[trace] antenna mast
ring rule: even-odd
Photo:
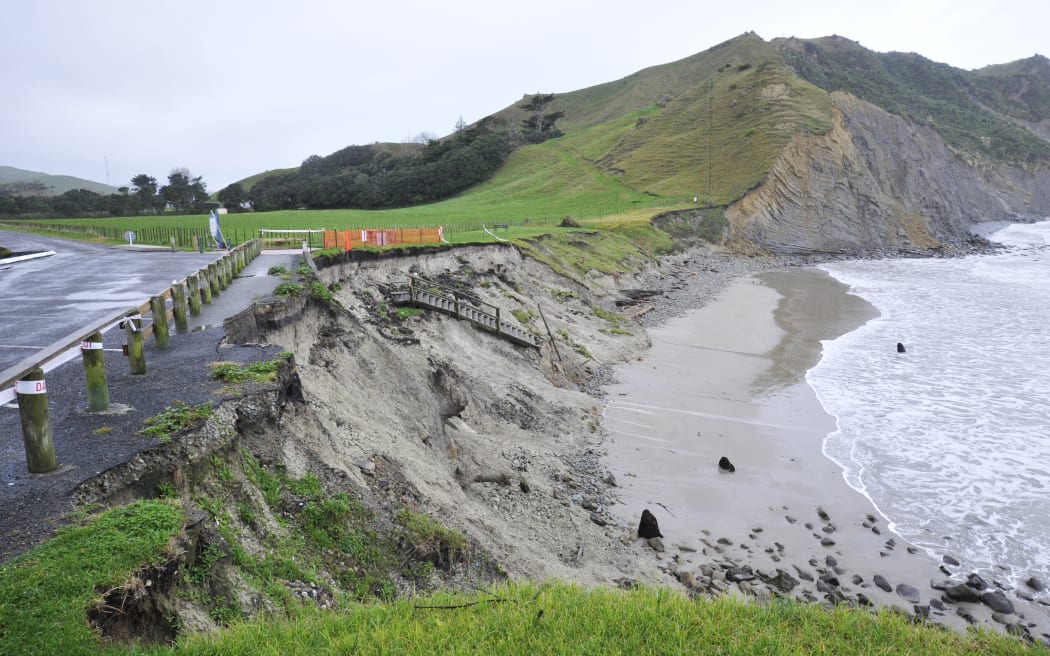
[[[106,184],[110,187],[110,173],[108,163],[108,155],[105,155],[104,158],[105,166]]]

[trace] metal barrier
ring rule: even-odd
[[[181,280],[173,281],[172,285],[141,305],[128,307],[72,332],[31,356],[0,372],[0,392],[13,385],[17,397],[29,471],[33,473],[46,473],[56,468],[57,464],[47,400],[47,390],[43,367],[79,344],[84,362],[89,411],[98,412],[109,408],[109,397],[102,354],[102,332],[117,323],[124,328],[127,337],[126,352],[130,360],[131,375],[146,374],[143,341],[153,335],[158,348],[170,348],[168,325],[174,319],[177,332],[185,332],[187,328],[186,314],[197,316],[201,312],[200,301],[210,305],[213,296],[229,285],[233,277],[261,252],[261,241],[256,239],[244,243],[229,251],[218,260]],[[151,313],[152,323],[142,327],[142,314]],[[174,307],[168,309],[167,302],[170,298]]]

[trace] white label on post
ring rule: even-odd
[[[81,350],[103,350],[103,342],[87,341],[83,341],[80,346]]]
[[[21,395],[40,394],[46,394],[46,381],[42,380],[23,380],[16,383],[16,393]]]

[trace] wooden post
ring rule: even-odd
[[[200,315],[201,309],[201,299],[200,278],[199,274],[195,273],[187,277],[188,292],[189,310],[191,316],[196,316]]]
[[[127,335],[128,345],[128,352],[130,372],[133,375],[144,375],[146,372],[146,363],[144,355],[143,335],[141,329],[141,315],[136,314],[124,320],[124,324]]]
[[[227,268],[228,259],[224,256],[216,262],[217,279],[218,279],[220,289],[225,290],[229,284],[229,280]]]
[[[227,286],[232,285],[234,273],[233,266],[234,258],[232,254],[227,254],[223,260]]]
[[[99,412],[109,409],[110,403],[104,361],[103,340],[101,332],[96,332],[81,343],[82,358],[86,377],[86,388],[88,400],[88,412]]]
[[[28,468],[30,473],[44,473],[54,470],[57,466],[43,370],[38,368],[16,383],[16,393],[21,421]]]
[[[555,353],[557,354],[559,361],[562,361],[562,357],[561,357],[556,344],[556,341],[547,322],[543,313],[542,308],[538,303],[537,308],[538,310],[546,330],[551,344]]]
[[[211,273],[209,267],[206,267],[200,270],[202,300],[204,304],[212,304],[212,290]]]
[[[413,276],[409,276],[410,298],[413,304],[415,304],[417,300],[417,294],[415,284],[415,279]]]
[[[159,349],[169,349],[170,343],[167,315],[166,301],[163,296],[152,296],[150,302],[153,319],[153,332],[156,344]]]
[[[172,288],[172,295],[174,303],[173,310],[175,326],[178,333],[184,333],[188,332],[188,324],[187,317],[188,311],[186,287],[185,284],[173,282]]]
[[[211,288],[212,296],[217,296],[221,293],[220,277],[218,268],[215,262],[212,263],[207,266]]]
[[[500,308],[496,306],[495,310],[496,324],[496,332],[498,338],[502,338],[501,327],[501,315]]]

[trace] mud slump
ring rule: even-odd
[[[299,298],[255,306],[226,323],[227,342],[275,344],[291,352],[272,387],[253,390],[221,405],[203,427],[155,448],[79,486],[80,502],[112,504],[147,495],[180,498],[192,518],[164,564],[147,567],[112,590],[102,590],[89,618],[93,627],[112,641],[172,643],[179,633],[209,631],[237,618],[279,612],[293,597],[326,608],[341,598],[392,597],[438,588],[465,589],[492,579],[564,579],[584,584],[661,579],[653,555],[627,539],[631,529],[618,524],[608,509],[615,500],[614,479],[600,465],[600,401],[579,389],[599,365],[635,357],[649,345],[639,325],[610,313],[620,296],[606,291],[618,285],[643,290],[662,274],[656,268],[617,282],[596,275],[584,287],[507,248],[437,249],[407,257],[340,261],[319,271],[324,284],[339,284],[334,304]],[[540,349],[517,346],[446,315],[429,312],[399,313],[387,296],[410,274],[439,279],[498,307],[544,339]],[[319,567],[301,567],[312,557]],[[543,310],[549,333],[537,316]]]

